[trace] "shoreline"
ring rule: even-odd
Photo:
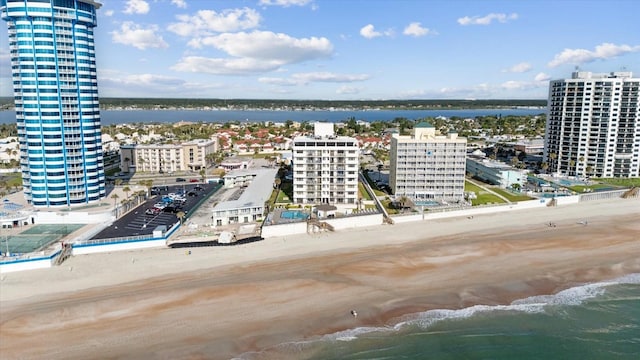
[[[481,215],[471,220],[463,218],[380,226],[349,231],[264,240],[247,246],[230,248],[191,248],[192,254],[186,255],[183,249],[158,249],[72,257],[63,267],[7,274],[1,283],[0,334],[5,341],[0,346],[1,353],[28,358],[88,358],[98,349],[116,357],[207,358],[226,359],[253,351],[276,349],[278,344],[312,339],[361,326],[388,326],[411,314],[433,309],[460,309],[475,305],[502,305],[531,296],[554,294],[571,287],[640,272],[640,241],[636,240],[640,224],[636,224],[640,211],[639,199],[617,199],[550,208]],[[60,341],[67,341],[63,354],[55,350]],[[349,314],[351,308],[358,310],[357,320]],[[33,335],[47,333],[34,344]],[[558,228],[545,227],[552,218]],[[588,226],[579,224],[580,219],[589,219]]]

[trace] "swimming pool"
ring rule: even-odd
[[[435,201],[416,201],[414,204],[417,206],[439,206],[440,204],[439,202]]]
[[[285,210],[280,215],[281,219],[301,220],[307,220],[309,217],[309,215],[301,211]]]

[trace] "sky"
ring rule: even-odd
[[[370,100],[441,99],[547,99],[549,79],[569,78],[575,69],[595,72],[632,71],[640,78],[640,0],[552,0],[470,1],[458,0],[102,0],[95,32],[99,93],[101,97],[156,97],[163,98]],[[0,96],[12,96],[7,25],[0,28]]]

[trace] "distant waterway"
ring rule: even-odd
[[[543,114],[546,110],[538,108],[518,108],[514,109],[467,109],[445,110],[404,110],[334,111],[324,110],[302,111],[241,110],[101,110],[101,121],[102,125],[130,123],[173,123],[182,121],[193,122],[228,122],[232,121],[249,122],[285,122],[289,120],[299,122],[308,122],[319,121],[338,122],[345,121],[351,118],[368,122],[379,121],[390,121],[396,118],[406,118],[411,120],[441,116],[471,118],[478,116],[500,115],[505,116],[513,115],[518,116]],[[15,122],[15,111],[0,111],[0,124]]]

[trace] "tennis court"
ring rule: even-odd
[[[23,254],[37,251],[57,241],[83,227],[85,224],[40,224],[31,226],[27,229],[17,234],[0,234],[0,250],[3,254],[7,251],[12,254]]]

